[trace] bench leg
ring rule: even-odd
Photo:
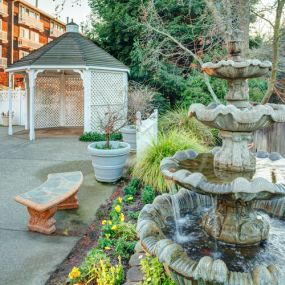
[[[59,204],[57,208],[59,209],[57,210],[73,209],[74,209],[78,208],[79,204],[78,205],[77,193],[76,193],[64,201],[60,204]]]
[[[49,234],[54,233],[56,229],[55,225],[56,221],[53,217],[57,210],[57,206],[49,209],[45,211],[40,212],[28,207],[28,211],[30,215],[30,217],[28,225],[29,230],[39,232],[45,234]]]

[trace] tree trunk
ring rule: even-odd
[[[262,104],[265,104],[269,102],[270,97],[271,97],[274,90],[274,87],[276,82],[278,65],[279,53],[280,33],[281,20],[282,16],[283,9],[285,4],[285,0],[278,0],[277,5],[275,21],[274,25],[273,42],[272,46],[273,50],[272,68],[272,72],[267,91],[262,101]]]

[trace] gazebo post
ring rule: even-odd
[[[35,84],[35,70],[30,70],[28,74],[29,74],[29,135],[30,141],[36,140],[35,139],[35,106],[34,102]]]
[[[11,72],[9,72],[9,88],[8,92],[9,102],[9,124],[8,133],[9,135],[13,135],[13,125],[12,127],[13,121],[13,106],[12,97],[13,81],[13,73]]]
[[[83,81],[84,93],[84,132],[90,132],[91,130],[91,71],[87,69],[83,71],[83,75],[82,77]]]

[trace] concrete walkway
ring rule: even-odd
[[[8,136],[6,128],[0,126],[0,263],[1,273],[0,284],[23,285],[44,285],[50,275],[69,253],[80,238],[87,225],[94,220],[97,209],[112,193],[115,186],[99,184],[95,180],[90,158],[87,152],[87,143],[79,142],[77,138],[41,138],[32,143],[25,139],[17,136],[13,137]],[[34,188],[44,182],[49,173],[58,172],[74,171],[79,170],[84,174],[84,182],[78,194],[80,209],[58,212],[55,217],[57,221],[57,232],[51,236],[47,236],[27,231],[28,214],[26,208],[13,200],[15,196]]]

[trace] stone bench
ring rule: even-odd
[[[78,208],[77,192],[83,181],[83,176],[81,172],[69,172],[65,173],[61,173],[49,174],[47,181],[40,186],[30,191],[17,196],[14,200],[26,206],[30,216],[28,227],[30,231],[34,231],[46,234],[52,234],[56,229],[55,225],[56,221],[53,217],[57,210],[72,209]]]

